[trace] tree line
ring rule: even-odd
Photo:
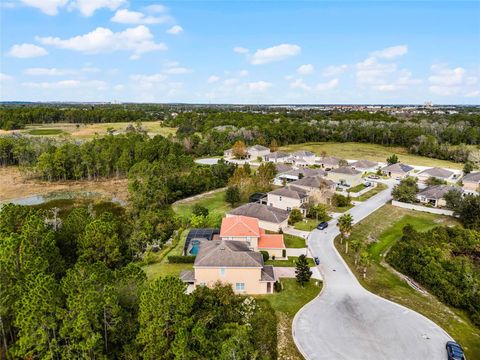
[[[0,358],[73,359],[213,359],[276,359],[276,315],[267,301],[234,295],[231,287],[219,285],[212,289],[202,288],[189,295],[185,295],[185,286],[178,278],[165,277],[149,282],[142,269],[132,262],[132,254],[129,236],[128,216],[122,215],[115,216],[108,212],[93,214],[86,208],[76,208],[63,217],[60,226],[54,226],[45,211],[10,204],[3,207],[0,215]]]

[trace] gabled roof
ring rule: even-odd
[[[269,151],[270,149],[264,146],[260,145],[256,144],[258,145],[254,145],[248,148],[247,150],[263,151],[267,151],[267,150]]]
[[[407,173],[413,170],[413,167],[410,166],[405,164],[399,163],[395,163],[397,164],[392,164],[387,166],[382,169],[382,171],[386,172],[403,173]]]
[[[288,186],[274,190],[269,193],[270,194],[286,197],[296,199],[302,199],[308,197],[308,196],[307,192],[303,189],[293,186]]]
[[[318,161],[317,162],[321,164],[327,165],[331,165],[335,166],[338,165],[341,160],[342,159],[335,157],[328,156],[324,157]]]
[[[459,188],[455,186],[447,185],[437,185],[433,186],[430,186],[426,188],[417,194],[419,196],[425,197],[431,199],[438,199],[436,200],[443,198],[449,191],[454,190],[463,191]]]
[[[285,152],[280,151],[276,151],[269,154],[268,157],[270,159],[274,159],[285,158],[290,156],[291,155]]]
[[[284,240],[283,235],[279,234],[262,234],[258,241],[258,248],[261,249],[281,249],[285,248]]]
[[[321,176],[317,175],[318,176],[309,176],[295,181],[291,183],[291,185],[296,186],[301,186],[313,188],[330,187],[334,186],[335,184],[334,182]]]
[[[316,155],[312,152],[308,151],[297,151],[291,154],[295,157],[311,157]]]
[[[194,267],[250,267],[263,268],[263,258],[261,253],[250,250],[248,244],[243,241],[222,240],[218,241],[203,241],[200,245],[198,254],[195,259]]]
[[[229,212],[230,215],[241,215],[246,216],[253,217],[259,220],[273,223],[278,224],[283,222],[288,219],[289,215],[288,211],[257,203],[249,203],[241,206]]]
[[[297,177],[301,174],[305,177],[321,175],[325,175],[327,173],[326,172],[320,169],[302,168],[304,169],[297,169],[286,172],[280,175],[287,175],[295,177]]]
[[[275,165],[277,172],[277,174],[280,174],[285,173],[291,170],[292,170],[292,168],[291,166],[280,163],[276,163]]]
[[[372,168],[378,165],[378,163],[376,162],[371,161],[367,160],[360,160],[351,164],[352,167],[360,169],[367,169]]]
[[[442,168],[435,167],[433,168],[426,169],[422,171],[417,175],[425,175],[440,178],[447,178],[451,177],[454,173],[453,172]]]
[[[480,182],[480,172],[473,172],[464,176],[462,179],[463,182],[474,182],[472,183]]]
[[[276,281],[274,271],[273,266],[269,265],[265,265],[262,269],[261,273],[261,277],[260,281],[263,281],[272,282]]]
[[[334,169],[331,170],[330,173],[335,173],[353,175],[357,175],[361,174],[361,172],[351,167],[345,166],[346,167],[341,167]]]
[[[256,237],[260,236],[260,230],[258,222],[258,219],[252,217],[242,216],[232,216],[223,218],[220,231],[220,237],[245,236],[249,236]]]

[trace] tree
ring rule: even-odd
[[[183,338],[177,336],[185,333],[189,320],[194,298],[185,293],[186,286],[179,278],[171,276],[159,278],[149,284],[142,294],[140,300],[139,320],[140,324],[140,328],[137,338],[137,343],[143,347],[142,355],[144,359],[173,358],[173,352],[178,342]]]
[[[391,156],[386,159],[388,165],[390,165],[395,164],[399,162],[399,159],[397,155],[396,154],[392,154]]]
[[[459,215],[459,219],[466,228],[476,230],[480,230],[480,195],[475,195],[469,194],[464,197],[460,204],[459,210],[455,212]]]
[[[269,253],[267,252],[269,251],[260,251],[261,255],[262,253],[263,260],[264,262],[268,261],[268,260],[270,257]]]
[[[399,201],[404,202],[411,203],[415,202],[416,198],[416,194],[417,194],[419,190],[416,178],[412,177],[407,177],[402,179],[399,184],[394,187],[392,191],[392,195],[393,199]]]
[[[462,191],[459,189],[453,188],[444,195],[444,199],[446,202],[446,207],[451,210],[452,210],[458,214],[461,208],[463,201]]]
[[[273,138],[270,144],[270,151],[272,152],[276,152],[278,149],[278,145],[276,140],[274,139]]]
[[[192,209],[192,214],[195,215],[199,216],[200,215],[206,217],[209,215],[209,209],[197,203],[195,203]]]
[[[226,202],[230,204],[233,208],[235,205],[235,204],[239,203],[241,199],[240,198],[240,192],[238,187],[236,186],[229,186],[226,191],[225,198]]]
[[[303,220],[303,216],[300,210],[295,208],[296,209],[292,209],[289,216],[288,223],[289,225],[293,225],[296,223]]]
[[[345,195],[335,193],[333,196],[332,201],[332,205],[338,207],[345,207],[350,205],[351,203],[351,199],[349,195],[347,196],[343,196]]]
[[[371,263],[371,259],[369,254],[367,251],[363,251],[360,255],[360,264],[363,268],[363,278],[366,278],[367,274],[367,270]]]
[[[464,164],[463,171],[464,175],[468,174],[474,170],[474,164],[473,166],[472,162],[468,161]]]
[[[425,182],[426,185],[430,186],[441,185],[446,184],[446,181],[435,177],[429,177]]]
[[[340,216],[337,222],[337,227],[338,227],[341,234],[341,240],[346,239],[350,236],[351,230],[353,226],[353,218],[351,214],[349,213],[345,213],[344,215]],[[345,252],[348,253],[348,242],[346,242],[346,248]]]
[[[340,159],[338,165],[340,166],[338,167],[343,167],[348,166],[348,161],[347,161],[344,159]]]
[[[314,219],[317,221],[324,222],[322,221],[327,221],[329,217],[328,215],[328,211],[326,205],[322,204],[311,204],[308,208],[307,217]]]
[[[260,165],[255,175],[254,179],[255,191],[266,192],[272,190],[272,183],[277,173],[277,171],[274,163],[270,162],[265,162]]]
[[[247,148],[244,142],[240,140],[239,140],[235,142],[232,148],[232,153],[235,158],[239,159],[243,159],[246,157],[247,153]]]
[[[296,263],[296,269],[295,271],[297,282],[303,287],[305,283],[308,283],[313,273],[310,269],[306,256],[302,254],[303,255],[300,255]]]

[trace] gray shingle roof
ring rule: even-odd
[[[265,265],[262,269],[261,273],[261,277],[260,281],[267,281],[272,282],[276,280],[275,278],[273,266],[269,265]]]
[[[264,146],[260,145],[256,144],[258,145],[254,145],[248,148],[248,150],[265,151],[270,149]]]
[[[321,176],[317,175],[318,176],[309,176],[295,181],[291,183],[291,185],[302,186],[314,188],[318,188],[327,186],[328,188],[336,184],[332,181]]]
[[[430,186],[418,193],[418,196],[422,196],[431,199],[437,199],[437,200],[442,198],[451,190],[456,190],[461,191],[461,189],[457,187],[448,185],[436,185],[434,186]]]
[[[305,177],[321,175],[325,175],[327,173],[326,172],[320,169],[302,168],[304,169],[297,169],[286,172],[285,175],[297,176],[297,177],[301,174]]]
[[[229,214],[234,215],[241,215],[256,218],[263,221],[279,224],[283,222],[288,219],[289,215],[288,211],[257,203],[248,203],[236,208],[229,212]]]
[[[318,163],[330,166],[334,166],[338,165],[341,160],[342,159],[335,157],[327,156],[321,159],[322,160],[317,161]]]
[[[291,154],[296,157],[311,157],[316,155],[312,152],[308,151],[297,151]]]
[[[270,159],[274,159],[285,158],[290,156],[291,155],[285,152],[277,151],[278,152],[273,152],[268,155],[269,160]]]
[[[287,172],[292,170],[292,168],[291,166],[279,163],[275,164],[276,169],[278,174],[286,173]]]
[[[454,173],[453,172],[442,168],[435,167],[433,168],[426,169],[422,171],[417,175],[425,175],[440,178],[447,178],[451,177]]]
[[[387,166],[382,169],[385,172],[406,173],[413,170],[413,167],[410,166],[405,164],[399,163],[395,163],[397,164],[392,164]]]
[[[271,191],[270,194],[296,199],[302,199],[308,197],[308,196],[307,192],[303,189],[293,186],[287,186],[282,188],[281,188]]]
[[[193,282],[194,280],[194,271],[192,270],[183,270],[180,275],[180,279],[185,282]]]
[[[462,179],[463,182],[480,182],[480,172],[473,172],[464,176]]]
[[[356,175],[361,174],[361,172],[351,167],[344,166],[346,167],[341,167],[334,169],[333,169],[329,172],[334,173],[345,174],[352,175]]]
[[[359,169],[367,169],[372,168],[378,165],[378,163],[372,161],[366,160],[360,160],[351,164],[352,167]]]
[[[200,243],[199,252],[195,259],[194,266],[195,267],[263,267],[263,258],[261,253],[250,250],[247,243],[243,241],[223,240],[219,240],[217,241],[205,241]]]

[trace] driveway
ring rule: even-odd
[[[411,310],[370,293],[361,286],[333,245],[333,240],[339,233],[336,224],[336,220],[332,220],[326,230],[322,231],[315,230],[310,234],[309,247],[313,256],[319,256],[321,263],[318,267],[324,281],[324,288],[319,296],[300,310],[295,317],[292,328],[295,342],[306,359],[364,360],[379,359],[397,360],[412,358],[434,360],[446,359],[445,342],[452,339],[446,332],[430,320]],[[392,183],[387,183],[391,187],[350,210],[356,223],[373,212],[391,199],[390,195]]]

